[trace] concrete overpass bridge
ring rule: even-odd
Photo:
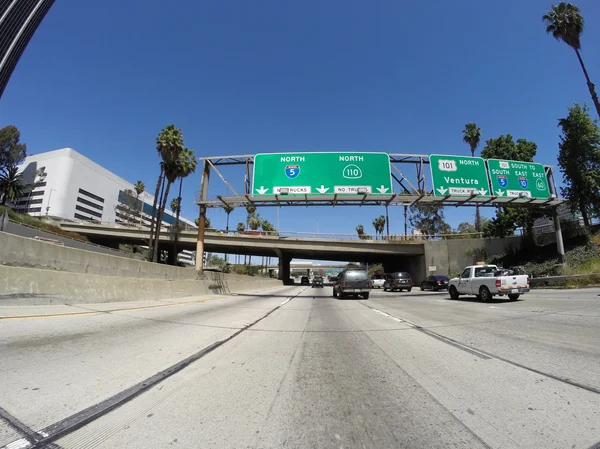
[[[273,257],[279,258],[279,272],[283,280],[289,278],[291,259],[300,259],[372,263],[382,263],[386,271],[417,271],[417,265],[425,253],[423,240],[401,241],[333,239],[329,238],[307,238],[261,235],[230,234],[207,231],[204,238],[204,247],[207,252]],[[65,223],[61,223],[61,228],[86,236],[91,242],[114,248],[121,244],[147,245],[150,230],[133,226],[84,223]],[[197,230],[190,230],[180,232],[178,250],[196,250]],[[165,231],[160,234],[159,249],[172,252],[174,233]]]
[[[360,240],[321,238],[305,238],[278,236],[227,234],[208,231],[205,235],[204,244],[205,251],[209,252],[272,257],[279,257],[279,278],[289,280],[291,259],[300,259],[368,263],[381,263],[386,272],[409,271],[416,283],[430,274],[441,274],[446,275],[460,272],[464,266],[476,262],[476,254],[484,253],[488,255],[501,254],[520,248],[522,243],[522,237],[509,237],[502,239],[454,239],[432,240]],[[118,225],[82,223],[61,223],[63,229],[85,235],[92,242],[115,248],[120,244],[147,245],[149,234],[148,229]],[[197,230],[181,231],[178,249],[196,251]],[[174,235],[166,231],[161,233],[159,244],[161,250],[172,251]]]

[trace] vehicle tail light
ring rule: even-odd
[[[527,277],[527,287],[531,286],[530,285],[530,279],[528,275]]]
[[[396,286],[397,281],[395,278],[393,281],[394,286],[395,284]]]
[[[340,284],[341,287],[345,287],[345,282],[342,281]]]
[[[437,280],[437,284],[440,285],[441,285],[441,281],[439,280]]]
[[[501,281],[500,279],[496,279],[495,284],[497,288],[500,288],[501,286]]]
[[[371,281],[369,281],[369,288],[372,288],[373,286],[373,282]]]
[[[410,280],[410,284],[413,285],[413,282],[411,278]]]

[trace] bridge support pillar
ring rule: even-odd
[[[291,282],[290,275],[291,277],[291,262],[292,258],[286,254],[282,254],[279,258],[279,268],[278,279],[282,281],[285,284],[290,284]]]
[[[555,232],[556,239],[557,249],[559,264],[565,264],[566,260],[562,233],[560,219],[558,213],[558,209],[556,206],[553,210],[553,217]]]

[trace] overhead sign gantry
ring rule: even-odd
[[[263,153],[255,155],[225,156],[202,158],[203,168],[200,193],[196,201],[201,211],[197,251],[202,252],[206,208],[243,207],[250,204],[256,207],[306,206],[411,206],[417,204],[434,204],[448,206],[469,206],[490,207],[509,206],[554,208],[565,201],[557,196],[551,166],[520,161],[485,160],[478,157],[446,155],[394,154],[365,152],[303,152],[299,153]],[[245,165],[245,177],[242,192],[237,192],[220,171],[220,166]],[[210,175],[213,170],[227,186],[232,195],[210,197],[208,190]],[[432,187],[428,186],[424,168],[430,166]],[[557,230],[557,246],[562,247],[559,241],[560,223],[554,219]],[[564,256],[564,250],[559,250],[559,255]],[[198,258],[200,271],[202,258]]]

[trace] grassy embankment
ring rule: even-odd
[[[8,210],[9,219],[14,222],[20,223],[43,231],[81,241],[87,242],[88,240],[86,237],[74,232],[66,231],[56,225],[54,225],[45,221],[41,218],[35,217],[25,214],[18,213],[11,209],[5,206],[0,206],[0,217],[4,214],[5,210]]]

